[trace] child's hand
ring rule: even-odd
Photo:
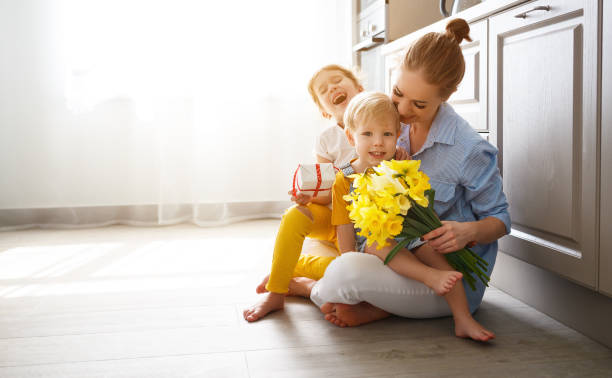
[[[398,146],[396,149],[395,160],[411,160],[411,157],[409,153],[403,148]]]
[[[299,193],[295,196],[293,196],[293,191],[290,190],[288,193],[291,197],[291,201],[295,202],[296,204],[304,206],[311,202],[311,196],[301,193]]]

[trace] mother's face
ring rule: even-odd
[[[420,124],[431,125],[435,117],[440,104],[444,101],[439,95],[439,88],[426,82],[424,77],[420,71],[413,71],[402,68],[398,68],[399,74],[392,91],[392,100],[396,106],[400,115],[401,122],[407,124]]]

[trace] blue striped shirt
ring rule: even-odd
[[[431,185],[435,192],[434,208],[442,220],[448,220],[466,222],[480,220],[489,217],[496,217],[505,224],[506,232],[510,232],[511,223],[506,198],[502,188],[502,179],[498,168],[497,149],[483,138],[462,118],[454,110],[448,103],[442,103],[432,124],[426,140],[421,149],[411,157],[415,160],[421,160],[421,170],[429,176]],[[495,263],[498,247],[496,242],[484,245],[479,244],[471,249],[488,262],[488,273],[489,277]],[[463,281],[471,313],[475,311],[481,302],[485,287],[478,279],[475,292]],[[410,152],[409,125],[405,125],[397,144]]]

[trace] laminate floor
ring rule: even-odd
[[[612,377],[612,351],[494,288],[488,290],[476,319],[497,333],[497,339],[486,345],[453,337],[451,318],[415,320],[394,317],[356,328],[338,328],[325,321],[317,308],[305,299],[289,298],[285,311],[275,313],[256,323],[247,323],[242,318],[242,309],[256,301],[255,286],[268,270],[278,220],[259,220],[212,228],[201,228],[191,225],[145,228],[121,226],[82,230],[32,230],[0,233],[0,377],[266,377],[526,377]]]

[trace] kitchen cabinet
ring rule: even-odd
[[[559,274],[589,288],[597,289],[598,249],[598,123],[598,2],[591,0],[533,1],[489,18],[489,73],[491,142],[498,146],[505,193],[508,199],[512,221],[512,234],[500,240],[500,250],[525,261]]]

